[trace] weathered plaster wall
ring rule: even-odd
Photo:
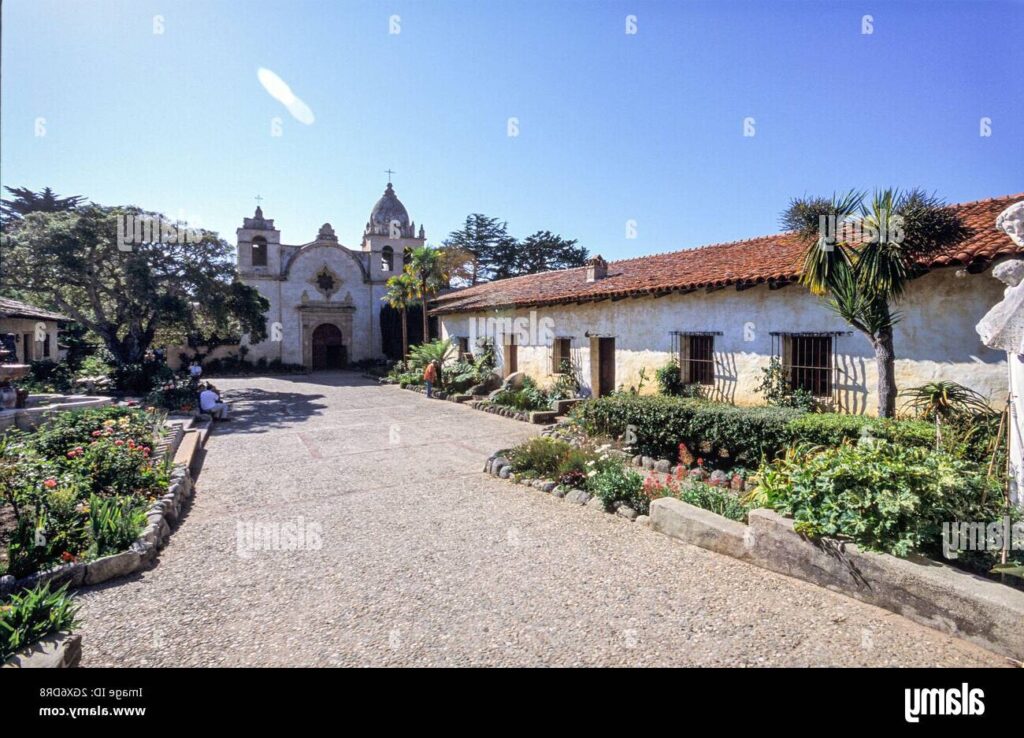
[[[46,333],[46,340],[49,344],[50,354],[49,359],[56,361],[60,359],[57,341],[58,327],[56,321],[41,321],[37,319],[3,318],[0,322],[0,334],[12,333],[17,335],[17,355],[19,363],[28,363],[33,360],[43,359],[44,345],[41,341],[32,341],[30,355],[26,358],[24,347],[24,334],[33,334],[34,339],[37,326],[40,323],[44,324]]]
[[[589,390],[591,371],[591,347],[587,333],[614,336],[616,352],[616,385],[638,385],[640,371],[645,368],[648,380],[643,392],[656,392],[655,370],[671,359],[672,331],[721,331],[715,338],[715,398],[743,405],[764,404],[755,390],[772,355],[772,332],[849,331],[853,330],[804,288],[793,285],[775,291],[763,286],[741,291],[729,288],[710,293],[700,291],[685,295],[539,308],[536,319],[551,318],[554,336],[571,337],[572,355]],[[1000,284],[985,273],[955,279],[953,269],[940,269],[913,282],[899,311],[904,315],[895,334],[897,387],[907,388],[940,378],[955,381],[977,390],[999,405],[1006,397],[1006,355],[982,346],[973,326],[1001,296]],[[840,370],[837,394],[840,408],[853,413],[877,413],[877,373],[872,349],[867,338],[855,332],[836,338]],[[534,343],[517,348],[518,366],[543,385],[552,382],[552,346]],[[530,311],[441,315],[443,336],[470,336],[469,319],[502,316],[529,318]],[[503,339],[496,340],[499,367],[504,365]]]

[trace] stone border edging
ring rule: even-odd
[[[1024,660],[1024,592],[923,557],[902,559],[888,554],[863,551],[854,544],[825,539],[816,542],[794,531],[793,521],[764,508],[750,511],[747,526],[673,498],[661,498],[651,502],[651,528],[664,535],[838,592],[903,616],[919,624],[962,638],[1017,660]]]
[[[556,406],[553,410],[522,411],[489,402],[485,396],[456,393],[449,394],[439,390],[435,390],[433,399],[439,399],[466,405],[472,409],[497,415],[522,422],[539,425],[549,425],[555,422],[560,415],[560,407],[565,412],[573,406],[563,404],[570,403],[575,404],[582,399],[555,401]],[[425,394],[425,390],[419,385],[409,385],[402,387],[392,384],[401,389]]]
[[[3,663],[0,668],[74,668],[78,666],[82,657],[82,638],[80,634],[71,633],[67,631],[60,631],[48,635],[38,641],[23,648],[16,652]]]
[[[579,506],[584,506],[622,518],[631,522],[637,522],[643,525],[649,525],[650,518],[646,515],[640,515],[631,507],[623,503],[617,503],[613,510],[607,510],[602,500],[583,489],[574,488],[566,490],[563,486],[551,479],[540,479],[530,480],[521,478],[515,474],[509,461],[501,452],[496,452],[487,459],[484,466],[484,472],[492,476],[536,489],[557,498]]]
[[[87,562],[76,562],[65,564],[16,580],[10,575],[0,576],[0,597],[48,582],[52,588],[60,588],[66,584],[69,590],[101,583],[113,578],[127,575],[149,564],[155,559],[158,549],[165,546],[171,532],[170,526],[179,519],[183,503],[193,495],[194,487],[190,464],[175,464],[171,470],[167,492],[154,501],[146,513],[147,526],[127,550]],[[172,459],[184,435],[180,427],[157,445],[167,459]]]

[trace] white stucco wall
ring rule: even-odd
[[[743,405],[764,404],[755,390],[772,355],[772,332],[808,332],[849,331],[853,330],[803,287],[793,285],[775,291],[762,286],[741,291],[729,288],[709,293],[700,291],[684,295],[537,308],[536,319],[552,318],[554,336],[571,337],[572,355],[589,390],[591,374],[591,345],[586,333],[615,336],[615,385],[638,385],[640,370],[645,368],[648,380],[643,392],[656,392],[655,370],[671,359],[672,331],[689,332],[721,331],[715,338],[715,376],[713,397]],[[1000,284],[986,272],[957,279],[952,268],[932,272],[911,283],[905,300],[897,309],[904,315],[895,333],[897,387],[908,388],[937,378],[956,381],[980,392],[997,405],[1006,399],[1006,355],[982,346],[973,326],[1001,296]],[[840,369],[836,395],[839,408],[850,413],[877,413],[877,372],[871,344],[857,331],[835,338]],[[544,384],[553,380],[551,345],[522,345],[517,348],[518,368]],[[470,336],[470,319],[504,316],[529,318],[530,310],[441,315],[442,336]],[[504,366],[502,339],[496,341],[499,366]]]

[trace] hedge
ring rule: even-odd
[[[916,421],[899,421],[835,414],[813,414],[792,408],[764,407],[748,408],[690,398],[622,395],[598,398],[576,406],[572,414],[589,435],[627,439],[634,453],[660,458],[677,459],[679,443],[685,443],[693,455],[703,456],[708,464],[757,466],[763,457],[773,458],[795,443],[804,442],[824,446],[837,446],[844,440],[868,435],[911,446],[929,446],[934,443],[934,430],[930,424]],[[632,433],[627,435],[627,426],[632,426]]]

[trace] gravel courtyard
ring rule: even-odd
[[[1002,658],[879,609],[662,536],[638,525],[481,474],[488,453],[536,433],[528,425],[390,387],[381,387],[348,372],[304,376],[216,381],[235,408],[235,421],[218,425],[209,439],[196,495],[154,568],[125,580],[81,590],[85,666],[323,666],[572,665],[788,666],[833,665],[968,666],[1005,664]],[[265,550],[251,534],[254,523],[287,524],[306,533],[300,551]]]

